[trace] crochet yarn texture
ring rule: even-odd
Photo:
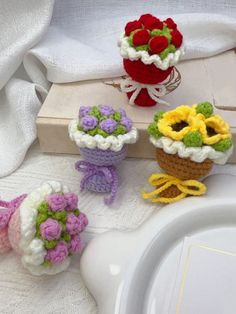
[[[150,199],[154,202],[159,202],[170,203],[184,198],[189,195],[201,195],[205,193],[206,189],[203,183],[197,181],[202,177],[207,175],[211,170],[214,163],[224,164],[232,153],[232,140],[228,124],[218,115],[214,114],[214,108],[208,101],[191,106],[180,106],[175,109],[168,112],[161,111],[154,114],[154,122],[151,123],[148,128],[151,143],[156,147],[156,157],[160,167],[167,173],[165,174],[153,174],[149,180],[150,184],[156,187],[155,191],[148,193],[143,193],[144,199]]]
[[[144,14],[137,20],[127,23],[125,27],[125,31],[121,36],[118,45],[120,48],[120,53],[123,58],[123,65],[125,70],[129,76],[128,79],[123,82],[121,86],[122,91],[126,93],[129,99],[129,103],[147,107],[152,106],[158,103],[167,104],[158,99],[168,93],[166,89],[161,87],[166,85],[164,82],[170,75],[173,71],[174,67],[184,53],[183,42],[183,36],[179,31],[175,22],[170,18],[163,21],[150,14]]]
[[[84,246],[84,243],[80,235],[86,227],[88,223],[87,217],[78,208],[78,196],[70,191],[66,186],[54,181],[50,181],[45,183],[28,195],[23,195],[10,202],[6,202],[0,201],[0,205],[3,209],[0,209],[0,252],[3,253],[11,249],[20,255],[23,264],[33,275],[52,274],[56,274],[66,269],[70,263],[71,256],[82,251]]]
[[[83,176],[80,183],[80,191],[88,190],[99,193],[110,193],[110,196],[104,198],[104,203],[108,205],[112,204],[115,199],[118,189],[118,174],[115,166],[125,158],[127,150],[127,144],[136,142],[137,138],[137,129],[133,127],[132,121],[126,116],[126,112],[122,109],[115,110],[111,107],[107,105],[102,105],[98,106],[82,106],[80,109],[78,119],[70,122],[69,129],[69,134],[71,139],[79,146],[81,155],[84,160],[76,162],[75,167],[76,170],[83,173]]]

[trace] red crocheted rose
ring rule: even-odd
[[[141,30],[134,33],[133,38],[133,43],[136,47],[137,46],[148,44],[150,37],[149,31],[145,29],[143,30]]]
[[[149,14],[144,14],[140,16],[139,20],[144,26],[145,21],[148,20],[148,19],[153,17],[153,15]]]
[[[150,42],[149,43],[150,49],[153,54],[157,54],[161,52],[167,48],[168,46],[168,41],[166,37],[164,36],[157,36],[153,38],[152,38]]]
[[[153,16],[150,17],[145,19],[143,23],[144,27],[147,29],[151,30],[156,29],[161,29],[162,31],[163,27],[163,22],[161,21],[157,18]]]
[[[176,29],[177,30],[174,30],[171,32],[172,40],[173,45],[177,48],[179,48],[181,46],[183,39],[183,37],[181,33]]]
[[[128,22],[125,27],[125,32],[126,36],[129,36],[131,32],[140,28],[142,28],[142,25],[140,21],[136,20],[130,22]]]
[[[172,29],[176,29],[177,28],[177,24],[170,18],[167,18],[164,22],[168,27],[168,28]]]

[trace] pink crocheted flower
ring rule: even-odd
[[[60,238],[61,234],[61,229],[62,231],[60,224],[55,220],[51,218],[48,218],[47,220],[40,225],[40,232],[42,236],[42,238],[49,241],[53,240],[57,240]]]
[[[80,237],[79,235],[74,235],[76,236],[73,236],[68,246],[69,253],[73,254],[74,253],[82,252],[82,251],[84,247],[84,243]]]
[[[88,220],[86,215],[84,213],[80,213],[80,216],[79,214],[78,218],[80,225],[80,232],[81,232],[85,229],[88,224]]]
[[[48,250],[46,255],[45,260],[52,262],[54,264],[59,264],[63,262],[66,258],[68,255],[68,249],[66,243],[63,241],[62,241],[58,243],[54,249],[52,249]]]
[[[65,193],[64,196],[65,199],[67,204],[67,209],[72,210],[77,208],[78,202],[78,197],[75,193],[71,192],[67,192],[69,193]]]
[[[67,218],[66,227],[67,232],[71,235],[74,235],[79,233],[80,231],[81,233],[81,221],[73,214],[68,214]]]
[[[67,204],[65,198],[64,199],[63,195],[55,193],[48,196],[48,203],[52,211],[60,211],[64,210]]]

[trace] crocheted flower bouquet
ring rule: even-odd
[[[121,87],[122,91],[127,93],[130,104],[135,104],[141,106],[152,106],[158,103],[167,103],[158,98],[165,95],[176,88],[180,82],[180,74],[173,68],[177,63],[184,52],[183,43],[183,36],[179,31],[175,22],[170,17],[163,21],[150,14],[144,14],[137,20],[127,23],[125,27],[125,31],[122,35],[118,43],[123,61],[124,68],[130,77],[121,82]],[[175,78],[176,74],[179,77]]]
[[[173,202],[183,198],[189,195],[201,195],[205,193],[206,189],[205,185],[197,180],[210,172],[214,163],[219,164],[225,164],[232,152],[232,140],[228,124],[218,115],[213,113],[213,107],[208,101],[191,106],[180,106],[175,109],[168,112],[160,111],[155,114],[154,118],[154,122],[149,125],[148,130],[151,142],[156,148],[156,158],[161,168],[166,171],[166,174],[153,174],[149,180],[151,185],[155,186],[156,190],[150,193],[143,193],[144,198],[149,198],[154,202]]]
[[[72,120],[69,126],[69,133],[71,140],[75,141],[80,150],[81,155],[83,156],[84,160],[76,162],[75,166],[77,170],[84,173],[80,186],[82,191],[86,189],[97,192],[110,192],[110,196],[105,198],[104,197],[105,204],[110,205],[114,200],[117,192],[118,184],[118,177],[115,165],[120,162],[125,158],[127,149],[127,144],[135,143],[137,140],[137,130],[133,125],[132,121],[126,116],[126,113],[123,109],[115,110],[111,107],[107,105],[102,105],[98,106],[82,106],[79,111],[79,116],[77,120]]]
[[[54,181],[45,183],[28,195],[24,194],[10,202],[5,202],[0,200],[0,254],[12,249],[22,256],[22,263],[33,275],[51,274],[55,274],[64,270],[69,266],[71,257],[74,254],[82,251],[84,244],[79,234],[84,230],[88,223],[87,217],[78,208],[78,196],[70,191],[66,186]]]

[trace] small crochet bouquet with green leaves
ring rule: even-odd
[[[158,186],[158,182],[161,184],[156,191],[145,195],[148,198],[158,195],[153,201],[172,202],[190,195],[201,195],[206,192],[206,187],[197,180],[206,175],[210,172],[214,163],[219,164],[225,164],[232,152],[233,146],[229,125],[219,115],[214,113],[214,109],[211,103],[207,102],[203,102],[193,105],[192,107],[183,105],[167,112],[161,111],[157,112],[154,116],[154,121],[149,125],[148,130],[151,142],[156,148],[156,157],[160,167],[164,170],[166,174],[159,174],[150,179],[151,184]],[[161,177],[161,181],[156,180],[157,176]]]
[[[120,162],[125,158],[127,150],[127,144],[131,144],[136,142],[138,137],[137,129],[133,125],[132,119],[128,118],[124,109],[115,110],[110,105],[101,105],[97,106],[82,106],[79,111],[78,119],[72,120],[69,126],[69,133],[70,137],[77,145],[84,160],[77,162],[75,166],[77,170],[84,173],[80,186],[82,191],[86,189],[97,192],[110,192],[110,196],[105,199],[105,203],[109,205],[114,201],[118,185],[118,176],[116,170],[115,165]]]
[[[84,247],[84,243],[81,237],[81,234],[88,224],[88,220],[85,214],[81,213],[78,207],[78,196],[74,193],[69,191],[68,187],[56,181],[50,181],[43,184],[28,195],[24,195],[20,197],[20,201],[4,202],[5,209],[0,210],[0,252],[2,253],[12,249],[22,256],[22,263],[33,275],[52,274],[56,274],[66,269],[70,265],[71,256],[82,251]]]
[[[152,144],[156,147],[159,152],[162,151],[166,154],[175,155],[179,158],[192,160],[192,165],[207,162],[211,168],[213,163],[224,164],[232,153],[232,138],[230,133],[229,126],[218,114],[214,114],[214,109],[211,103],[207,102],[203,102],[193,105],[192,107],[183,105],[178,107],[173,110],[165,112],[161,110],[154,115],[154,121],[149,125],[148,130]],[[190,178],[193,167],[189,172]],[[160,154],[156,154],[158,159]]]
[[[169,17],[163,21],[151,14],[143,14],[138,19],[127,23],[119,39],[118,44],[123,61],[123,66],[129,77],[121,82],[121,90],[126,93],[130,104],[134,104],[146,107],[153,106],[158,103],[165,103],[159,98],[168,93],[166,84],[173,85],[169,92],[178,86],[180,82],[180,76],[178,77],[174,67],[179,61],[184,54],[184,50],[183,37],[176,24],[173,19]]]

